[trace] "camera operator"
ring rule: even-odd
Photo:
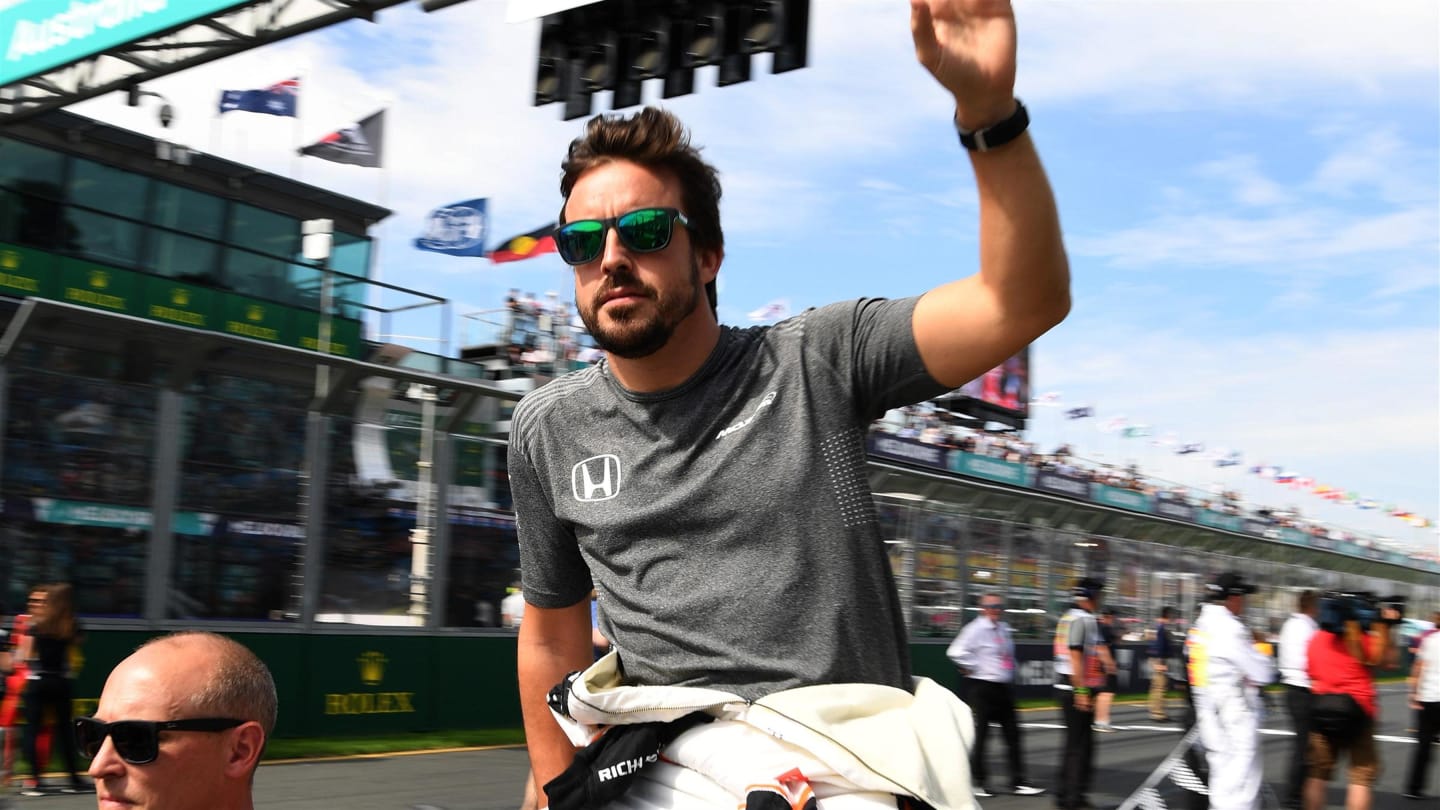
[[[1382,601],[1364,592],[1327,592],[1320,601],[1319,628],[1312,638],[1307,651],[1307,668],[1312,690],[1312,723],[1310,737],[1310,771],[1305,787],[1305,807],[1309,810],[1324,808],[1327,784],[1342,752],[1348,755],[1346,806],[1347,810],[1369,810],[1372,803],[1372,788],[1380,772],[1373,736],[1378,710],[1372,668],[1395,661],[1395,650],[1391,643],[1391,628],[1403,618],[1403,603],[1397,599]]]
[[[1248,596],[1257,590],[1237,572],[1225,572],[1208,586],[1212,602],[1203,608],[1192,635],[1191,664],[1197,719],[1208,765],[1211,810],[1259,810],[1263,776],[1259,731],[1263,706],[1259,690],[1276,679],[1276,662],[1256,649],[1257,636],[1241,622]]]

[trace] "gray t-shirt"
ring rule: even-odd
[[[513,416],[508,468],[517,515],[525,598],[541,608],[566,607],[585,598],[593,583],[605,601],[605,618],[629,683],[720,687],[750,699],[800,685],[860,682],[909,687],[910,666],[904,626],[866,475],[865,427],[889,409],[947,391],[926,372],[914,342],[911,319],[916,299],[865,299],[816,308],[772,327],[723,328],[716,348],[692,378],[666,393],[644,394],[624,390],[602,363],[551,382],[522,399]]]

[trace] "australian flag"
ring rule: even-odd
[[[460,256],[482,257],[486,255],[485,247],[487,216],[487,199],[473,199],[440,207],[431,211],[427,219],[425,235],[414,240],[415,248]]]
[[[243,111],[280,116],[297,117],[300,78],[294,77],[277,83],[263,89],[255,90],[222,90],[219,104],[219,113],[223,114],[230,111]]]

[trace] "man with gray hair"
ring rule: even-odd
[[[273,678],[264,664],[245,645],[211,632],[187,631],[151,639],[115,667],[106,681],[95,716],[75,720],[76,737],[81,753],[93,760],[88,774],[95,780],[99,808],[125,807],[141,810],[253,810],[251,788],[256,767],[276,720],[277,698]]]

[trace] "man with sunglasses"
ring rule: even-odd
[[[252,779],[265,744],[274,726],[278,706],[274,682],[266,666],[246,647],[226,637],[207,632],[187,631],[152,639],[115,667],[106,681],[95,716],[76,719],[76,738],[81,754],[93,760],[88,773],[94,779],[100,810],[122,807],[143,810],[252,810]]]
[[[1054,200],[1015,92],[1015,24],[1010,4],[991,0],[911,0],[911,23],[917,59],[955,100],[955,125],[977,178],[980,214],[980,272],[909,299],[853,301],[817,308],[771,327],[727,328],[717,323],[716,279],[725,255],[716,170],[702,160],[680,121],[658,109],[592,119],[564,160],[556,250],[574,269],[576,309],[605,357],[596,365],[553,381],[522,399],[513,416],[508,469],[518,518],[526,614],[518,639],[518,668],[528,742],[537,785],[544,785],[571,764],[575,749],[553,719],[546,698],[552,686],[592,663],[587,594],[597,588],[627,685],[708,687],[750,700],[797,687],[854,683],[913,689],[904,621],[866,475],[865,427],[888,410],[951,391],[996,366],[1064,318],[1069,309],[1069,276]],[[936,251],[936,261],[954,262],[949,249]]]

